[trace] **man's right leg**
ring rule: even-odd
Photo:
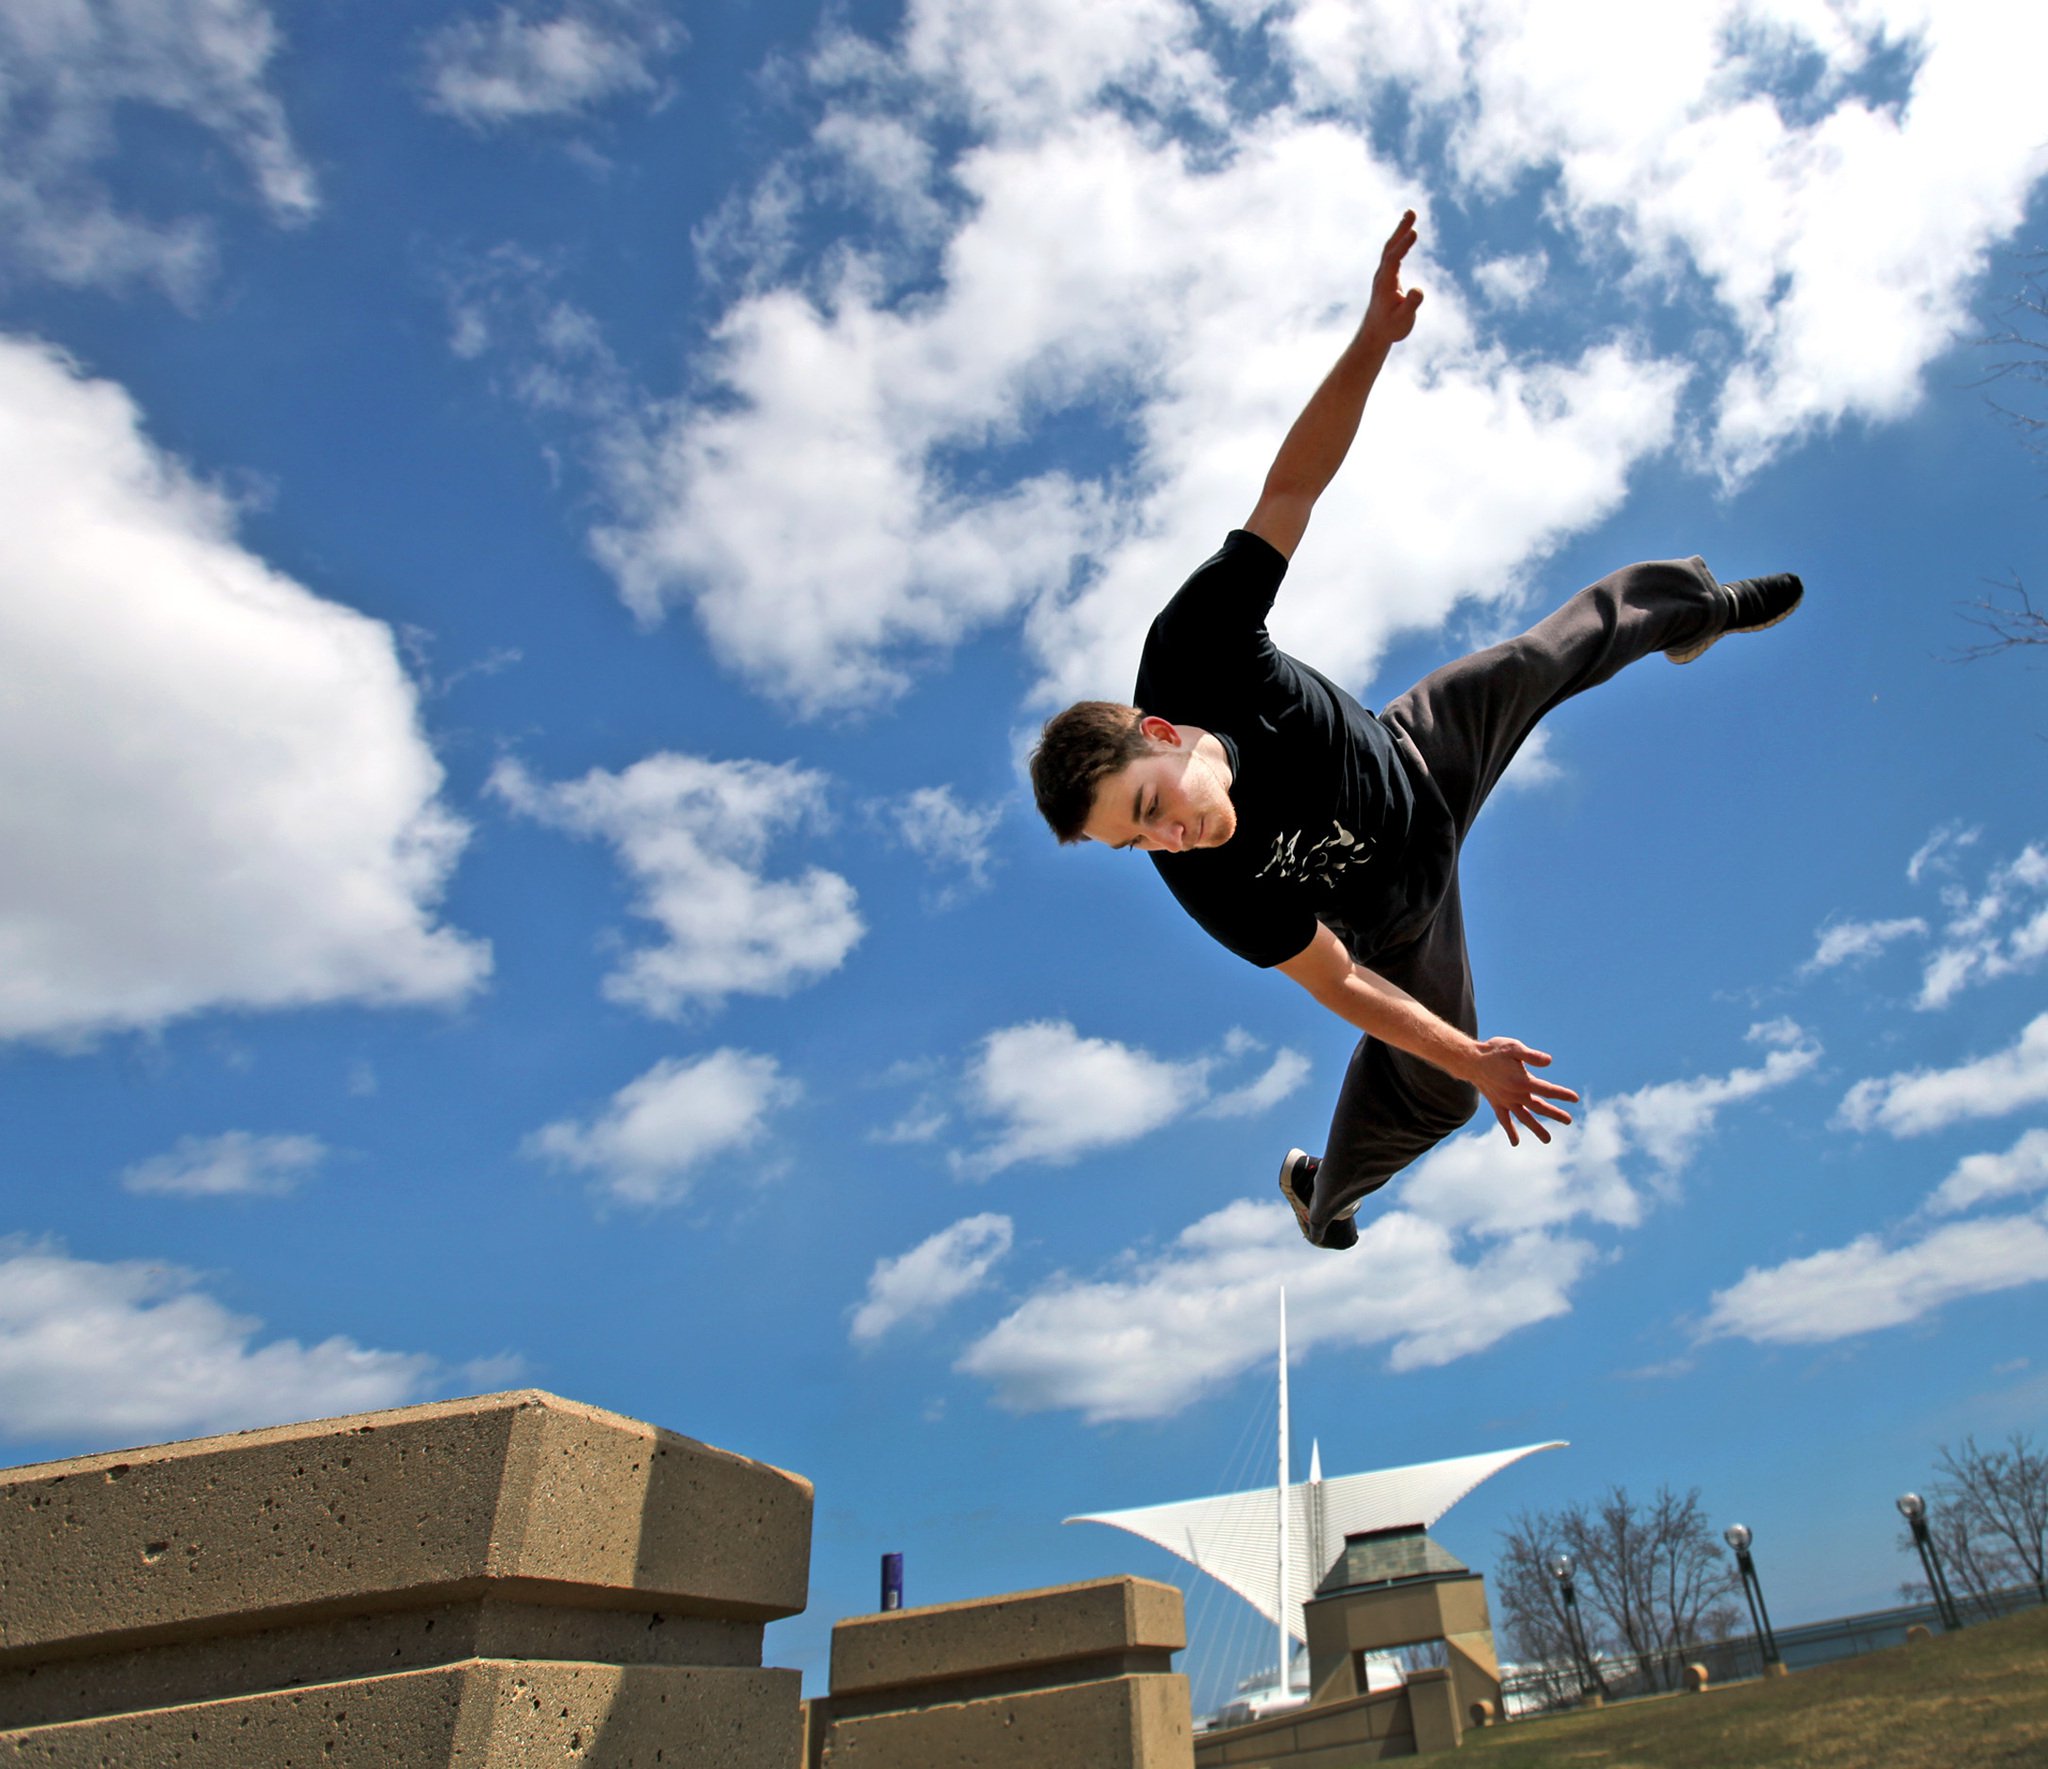
[[[1331,1231],[1364,1198],[1469,1121],[1479,1107],[1478,1091],[1419,1058],[1367,1035],[1356,1046],[1334,1111],[1303,1231],[1319,1245],[1331,1245]],[[1455,876],[1424,934],[1405,947],[1374,957],[1375,970],[1469,1035],[1477,1036],[1476,1005],[1465,942],[1460,891]]]

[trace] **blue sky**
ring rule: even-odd
[[[927,0],[904,9],[605,0],[425,8],[128,0],[0,19],[0,848],[0,1448],[12,1462],[511,1385],[539,1385],[801,1471],[819,1488],[811,1611],[771,1632],[770,1656],[821,1682],[831,1621],[872,1604],[878,1554],[905,1551],[912,1602],[1175,1564],[1066,1517],[1218,1487],[1269,1394],[1274,1291],[1291,1293],[1298,1466],[1316,1435],[1332,1472],[1569,1438],[1468,1499],[1439,1533],[1481,1567],[1509,1512],[1670,1481],[1752,1526],[1775,1613],[1790,1621],[1885,1603],[1908,1572],[1888,1507],[1946,1440],[2048,1426],[2040,1286],[2048,1277],[2048,702],[2025,656],[1962,664],[1967,605],[2010,577],[2045,583],[2040,470],[1985,400],[1983,350],[2048,223],[2036,22],[1990,4],[1596,4]],[[1794,567],[1810,585],[1799,619],[1676,673],[1654,660],[1556,716],[1479,825],[1464,870],[1483,1026],[1547,1048],[1587,1109],[1547,1153],[1473,1130],[1379,1195],[1352,1255],[1307,1250],[1270,1191],[1280,1152],[1318,1143],[1351,1040],[1298,991],[1210,946],[1135,858],[1054,847],[1018,772],[1037,722],[1074,693],[1125,693],[1144,621],[1250,505],[1277,438],[1348,332],[1386,229],[1412,203],[1427,303],[1289,574],[1275,634],[1375,703],[1629,558],[1699,552],[1724,576]]]

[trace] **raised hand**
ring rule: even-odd
[[[1529,1074],[1529,1066],[1548,1067],[1551,1057],[1512,1038],[1498,1037],[1481,1041],[1465,1077],[1484,1095],[1512,1146],[1519,1147],[1518,1121],[1546,1145],[1552,1137],[1542,1120],[1571,1124],[1571,1114],[1552,1101],[1579,1102],[1576,1091]]]
[[[1406,339],[1413,330],[1416,314],[1425,296],[1419,288],[1401,289],[1400,276],[1403,259],[1419,238],[1414,211],[1408,210],[1387,241],[1374,276],[1362,331],[1389,345]]]

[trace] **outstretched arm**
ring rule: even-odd
[[[1553,1101],[1578,1102],[1577,1092],[1529,1074],[1529,1065],[1547,1068],[1552,1058],[1511,1038],[1474,1039],[1378,974],[1354,962],[1334,932],[1318,922],[1316,935],[1302,953],[1277,967],[1329,1009],[1355,1027],[1424,1060],[1479,1089],[1512,1145],[1519,1146],[1518,1122],[1546,1144],[1551,1138],[1543,1119],[1569,1124],[1572,1116]]]
[[[1414,211],[1407,211],[1385,245],[1358,331],[1291,427],[1268,474],[1256,508],[1244,526],[1290,559],[1304,532],[1314,504],[1342,464],[1356,434],[1366,400],[1392,346],[1410,335],[1423,294],[1420,289],[1401,290],[1399,268],[1417,238]]]

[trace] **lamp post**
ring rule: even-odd
[[[1548,1569],[1559,1584],[1566,1620],[1567,1637],[1578,1662],[1582,1699],[1596,1694],[1604,1700],[1606,1693],[1605,1684],[1592,1664],[1584,1633],[1576,1595],[1573,1562],[1569,1554],[1557,1553],[1548,1562]]]
[[[1927,1520],[1927,1504],[1917,1492],[1907,1492],[1896,1500],[1896,1507],[1908,1523],[1923,1566],[1938,1614],[1945,1630],[1959,1632],[1962,1623],[1943,1570]]]
[[[1724,1539],[1734,1551],[1743,1587],[1750,1607],[1765,1676],[1783,1673],[1783,1663],[1771,1625],[1751,1553],[1752,1531],[1737,1522],[1724,1530]]]

